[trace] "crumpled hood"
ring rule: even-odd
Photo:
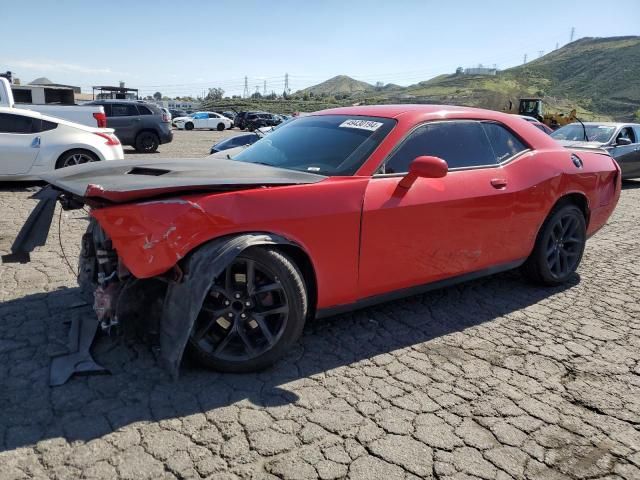
[[[590,142],[585,141],[563,140],[557,140],[562,146],[572,148],[583,148],[600,149],[604,148],[605,144],[601,142],[589,141]]]
[[[57,170],[51,173],[40,175],[43,180],[64,191],[80,197],[107,200],[116,203],[120,203],[172,193],[184,192],[225,190],[254,187],[318,183],[328,177],[321,175],[238,161],[206,158],[191,159],[129,160],[89,163]]]

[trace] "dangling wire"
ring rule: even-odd
[[[58,238],[61,251],[63,257],[71,273],[77,277],[79,273],[73,269],[64,251],[63,245],[61,237],[61,221],[63,209],[61,207],[60,209],[58,221]]]

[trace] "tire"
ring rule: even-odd
[[[240,125],[239,128],[241,131],[245,130],[246,127],[244,125]]]
[[[217,131],[224,131],[225,129],[226,128],[224,123],[219,123],[217,126]]]
[[[586,221],[582,210],[573,204],[565,204],[557,207],[553,210],[545,221],[539,233],[532,253],[522,267],[523,274],[532,282],[543,285],[554,286],[564,283],[574,274],[581,261],[586,243]]]
[[[270,248],[254,247],[243,252],[216,280],[195,323],[188,342],[188,349],[193,358],[204,366],[218,371],[238,373],[258,371],[271,365],[286,352],[302,333],[308,309],[306,288],[300,271],[288,257]],[[242,283],[236,283],[238,278],[242,279],[242,274],[237,272],[245,272],[245,287],[249,290],[249,278],[253,278],[254,291],[267,288],[264,292],[252,295],[243,290]],[[253,276],[249,275],[248,264],[254,264]],[[286,313],[265,313],[286,309]]]
[[[143,131],[136,136],[135,143],[134,147],[137,152],[142,153],[152,153],[158,150],[159,143],[159,139],[158,135],[154,132],[148,131]]]
[[[100,161],[99,157],[92,152],[87,150],[79,149],[74,149],[66,152],[61,155],[56,162],[55,169],[63,168],[75,165],[87,163]]]
[[[189,131],[194,129],[194,124],[192,122],[188,122],[184,125],[184,129]]]

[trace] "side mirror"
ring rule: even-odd
[[[626,137],[620,137],[617,139],[615,144],[619,146],[624,146],[632,144],[632,140]]]
[[[409,167],[409,171],[405,177],[400,181],[399,186],[406,189],[410,188],[417,178],[441,178],[447,175],[448,169],[448,165],[445,160],[438,157],[428,156],[419,156],[412,161]]]

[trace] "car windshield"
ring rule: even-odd
[[[574,123],[560,128],[551,134],[552,137],[557,140],[582,141],[587,141],[585,137],[585,130],[588,141],[595,142],[606,143],[610,140],[615,130],[615,126],[586,124],[585,125],[584,129],[580,123]]]
[[[232,158],[234,160],[268,165],[283,168],[336,176],[343,175],[353,175],[391,130],[395,124],[395,120],[389,118],[335,115],[322,115],[299,118],[275,130]]]

